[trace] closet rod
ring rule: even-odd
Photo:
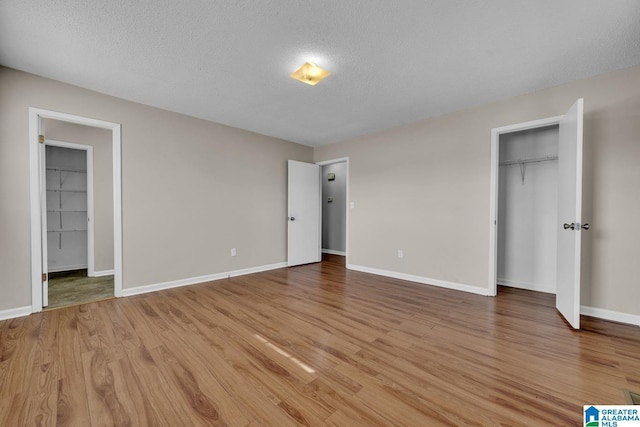
[[[558,160],[558,156],[557,155],[555,156],[549,156],[537,158],[523,159],[515,160],[500,162],[499,165],[502,166],[514,165],[519,164],[523,164],[543,162],[549,161]]]
[[[87,173],[87,171],[82,169],[75,169],[61,168],[47,167],[46,170],[53,171],[60,171],[78,173]]]

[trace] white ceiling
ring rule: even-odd
[[[314,0],[0,0],[0,64],[115,96],[311,146],[326,144],[614,70],[640,64],[640,0],[484,0]],[[289,78],[289,74],[308,59],[331,71],[332,75],[313,88]]]

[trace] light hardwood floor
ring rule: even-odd
[[[571,331],[556,312],[551,295],[504,288],[496,298],[478,296],[345,270],[339,263],[327,261],[318,264],[289,268],[137,296],[65,308],[0,322],[0,425],[153,426],[235,425],[242,426],[333,425],[435,426],[440,425],[582,425],[582,404],[626,404],[623,389],[640,390],[640,328],[583,317],[584,330]]]

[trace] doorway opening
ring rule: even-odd
[[[545,246],[539,240],[532,244],[531,232],[536,230],[516,215],[527,207],[526,203],[534,203],[540,196],[546,201],[546,209],[552,211],[545,215],[544,224],[549,216],[555,214],[557,220],[557,206],[549,201],[555,189],[544,188],[542,196],[538,192],[545,179],[540,180],[539,166],[551,170],[555,168],[557,177],[558,140],[557,131],[562,116],[557,116],[493,129],[491,145],[491,206],[489,286],[490,295],[497,296],[498,284],[532,288],[535,281],[541,281],[540,274],[531,272],[532,266],[537,260],[522,260],[528,253],[540,253],[540,246]],[[550,273],[546,272],[554,266],[549,265],[548,257],[544,257],[546,267],[543,275],[545,279],[555,275],[555,270]],[[518,243],[522,246],[516,254],[510,254],[506,251]],[[553,284],[544,286],[547,292],[555,287],[555,278]],[[547,181],[553,181],[553,171],[546,177]],[[541,134],[542,144],[537,144]],[[520,230],[530,226],[532,230]],[[532,160],[542,160],[537,163]]]
[[[102,286],[109,281],[109,296],[122,296],[122,238],[121,205],[121,137],[119,124],[35,108],[29,108],[29,121],[31,228],[31,278],[32,312],[38,312],[48,305],[50,279],[56,281],[56,275],[66,277],[67,281],[79,286],[77,274],[84,275],[84,279],[99,279]],[[93,156],[98,146],[62,142],[45,137],[45,127],[55,123],[94,130],[96,128],[109,131],[103,147],[108,150],[108,162],[99,162],[108,173],[108,178],[96,173],[94,179]],[[105,194],[108,201],[109,226],[103,227],[100,215],[104,216]],[[95,210],[93,201],[96,194],[102,195],[96,202],[101,208]],[[93,190],[106,186],[110,189],[108,193]],[[85,301],[71,301],[69,305]],[[76,290],[71,284],[71,293]]]
[[[347,204],[348,199],[347,195],[348,165],[347,159],[337,159],[339,160],[319,163],[321,176],[322,232],[322,249],[323,259],[335,256],[343,257],[341,261],[345,261],[347,253],[347,217],[348,213]]]
[[[110,298],[114,295],[112,257],[104,254],[104,247],[107,239],[112,241],[113,222],[109,212],[103,212],[112,199],[111,181],[94,186],[94,146],[45,139],[45,154],[44,171],[45,183],[43,225],[43,258],[46,258],[47,289],[43,289],[43,308],[52,309]],[[97,146],[98,176],[104,175],[110,165],[110,151],[101,146],[110,143],[103,132],[103,142],[89,132],[84,132],[84,136]],[[45,128],[50,129],[52,134],[60,133],[60,125],[67,125],[61,129],[84,131],[77,125],[70,125],[47,120]],[[101,270],[96,271],[96,227],[98,231],[98,266]],[[94,193],[101,211],[95,214]],[[87,128],[92,131],[96,128]]]
[[[288,160],[287,215],[287,265],[291,267],[304,264],[321,262],[323,255],[339,258],[343,264],[348,265],[348,212],[347,205],[349,198],[348,190],[349,162],[347,157],[312,164],[293,160]],[[328,187],[323,196],[323,184],[325,180],[329,182],[337,181],[333,187]],[[326,217],[332,217],[327,226],[323,228],[323,209]],[[339,246],[327,247],[331,238]],[[327,236],[323,243],[324,228],[326,229]],[[331,216],[335,211],[335,219]],[[337,237],[331,236],[334,232]],[[323,204],[327,206],[325,211]],[[328,168],[323,172],[324,167]]]
[[[490,295],[497,296],[498,274],[498,251],[499,247],[498,228],[503,218],[499,218],[499,185],[501,154],[506,150],[501,148],[501,135],[517,132],[525,136],[527,131],[558,125],[557,150],[557,216],[555,228],[557,241],[556,252],[556,308],[570,326],[576,329],[580,329],[580,300],[581,232],[590,228],[589,224],[582,224],[582,161],[584,101],[581,97],[572,104],[564,115],[540,120],[492,129],[491,134],[490,240],[489,287]],[[503,166],[512,166],[519,163],[521,180],[525,180],[528,163],[543,163],[551,160],[553,154],[538,158],[534,157],[527,163],[520,160],[504,159]],[[514,220],[516,227],[532,227],[521,217]]]
[[[497,284],[511,287],[556,294],[557,234],[558,204],[558,147],[559,125],[552,125],[505,133],[499,136],[498,204],[497,243]]]

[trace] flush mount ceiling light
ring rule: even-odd
[[[292,78],[304,83],[314,86],[322,80],[331,74],[328,70],[325,70],[319,67],[314,63],[306,62],[294,72],[289,76]]]

